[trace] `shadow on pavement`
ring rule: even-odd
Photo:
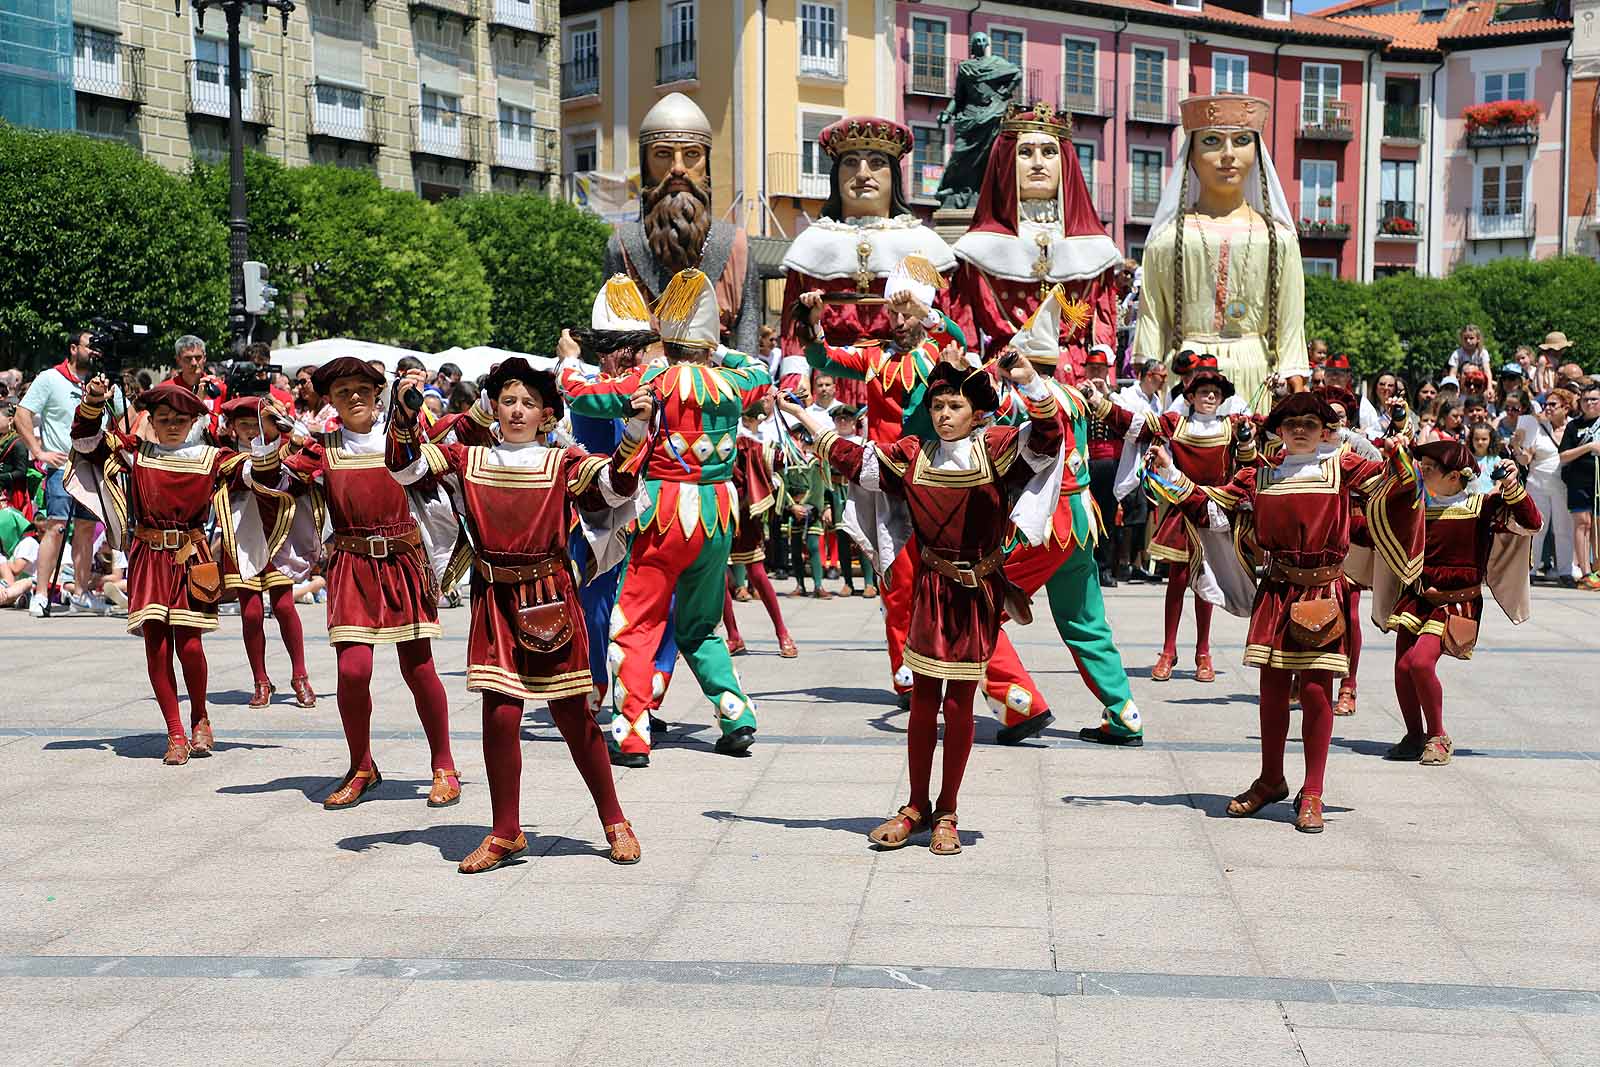
[[[51,741],[41,747],[45,750],[106,750],[124,758],[148,758],[161,759],[165,753],[167,737],[165,733],[148,733],[93,739],[88,738]],[[279,745],[219,740],[214,743],[214,751],[270,749],[282,748]]]
[[[480,845],[491,829],[486,825],[443,824],[430,827],[350,836],[337,841],[337,847],[346,851],[363,852],[380,845],[421,845],[435,848],[443,859],[457,864]],[[532,858],[552,856],[608,856],[609,848],[602,839],[599,847],[592,842],[560,837],[542,837],[527,829],[528,851],[516,859],[506,862],[505,867],[518,866]]]
[[[1064,795],[1061,802],[1068,805],[1077,804],[1087,806],[1116,803],[1140,806],[1173,807],[1191,807],[1211,818],[1230,819],[1226,809],[1231,796],[1205,793],[1178,793],[1166,795]],[[1252,818],[1293,824],[1295,813],[1288,799],[1268,806]],[[1325,813],[1345,813],[1354,809],[1324,803]]]
[[[866,835],[885,820],[880,817],[857,817],[822,819],[782,818],[744,815],[726,810],[710,810],[703,813],[706,818],[721,822],[743,822],[782,827],[792,829],[822,829],[842,832],[861,837],[866,845]],[[970,831],[958,828],[958,835],[963,845],[973,843],[983,838],[983,831]],[[919,831],[919,837],[928,831]]]
[[[860,688],[829,686],[820,686],[816,688],[758,692],[749,690],[748,695],[757,700],[771,700],[783,702],[786,697],[802,698],[788,702],[804,703],[817,702],[896,706],[896,697],[890,690],[878,688]]]
[[[220,794],[235,795],[250,795],[282,791],[298,791],[309,800],[320,801],[341,784],[341,778],[320,776],[289,776],[263,782],[221,787],[216,791]],[[363,804],[371,800],[412,800],[425,799],[432,785],[431,780],[385,778],[380,784],[363,795]]]

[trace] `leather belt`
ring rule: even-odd
[[[1333,565],[1311,568],[1303,568],[1293,567],[1273,559],[1269,565],[1269,576],[1302,587],[1316,587],[1330,584],[1338,580],[1343,572],[1341,565]]]
[[[419,550],[422,545],[420,531],[414,527],[404,533],[392,536],[335,534],[333,538],[334,551],[347,552],[376,559],[384,559],[397,554]]]
[[[142,526],[136,526],[133,532],[136,539],[154,549],[166,551],[177,551],[189,544],[205,539],[202,531],[193,529],[173,529]]]
[[[552,577],[565,569],[567,559],[561,555],[551,554],[543,556],[530,556],[531,563],[512,565],[495,564],[481,558],[474,559],[474,570],[491,584],[520,584]]]
[[[1435,606],[1464,603],[1472,601],[1481,595],[1481,587],[1475,587],[1453,590],[1444,590],[1432,589],[1424,590],[1419,594],[1423,599]]]
[[[981,579],[999,569],[1004,561],[1004,551],[998,548],[974,563],[950,559],[924,546],[921,550],[921,561],[937,573],[967,588],[977,588]]]

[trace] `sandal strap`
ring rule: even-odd
[[[455,778],[459,781],[460,776],[458,771],[454,769],[447,769],[435,768],[433,771],[433,781],[438,782],[444,779]]]
[[[508,852],[514,850],[519,847],[516,840],[509,840],[493,835],[489,835],[486,840],[485,845],[494,845]]]
[[[632,834],[631,822],[625,819],[618,823],[603,826],[603,832],[609,837],[615,835],[619,835],[624,832]]]

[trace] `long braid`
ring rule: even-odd
[[[1258,155],[1257,166],[1261,189],[1262,211],[1266,223],[1268,243],[1267,328],[1265,338],[1265,347],[1270,369],[1276,369],[1279,361],[1278,346],[1278,289],[1279,281],[1278,236],[1272,212],[1270,187],[1266,171],[1266,166],[1259,153],[1260,138],[1257,134]]]
[[[1185,244],[1184,218],[1187,210],[1187,199],[1189,168],[1185,163],[1181,179],[1178,213],[1175,222],[1174,255],[1174,319],[1169,340],[1169,354],[1181,344],[1184,332],[1184,306],[1185,284],[1184,276]]]

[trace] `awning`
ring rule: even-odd
[[[782,279],[784,275],[782,268],[782,262],[792,242],[789,238],[766,237],[751,235],[747,237],[751,259],[757,268],[759,277],[764,280]]]

